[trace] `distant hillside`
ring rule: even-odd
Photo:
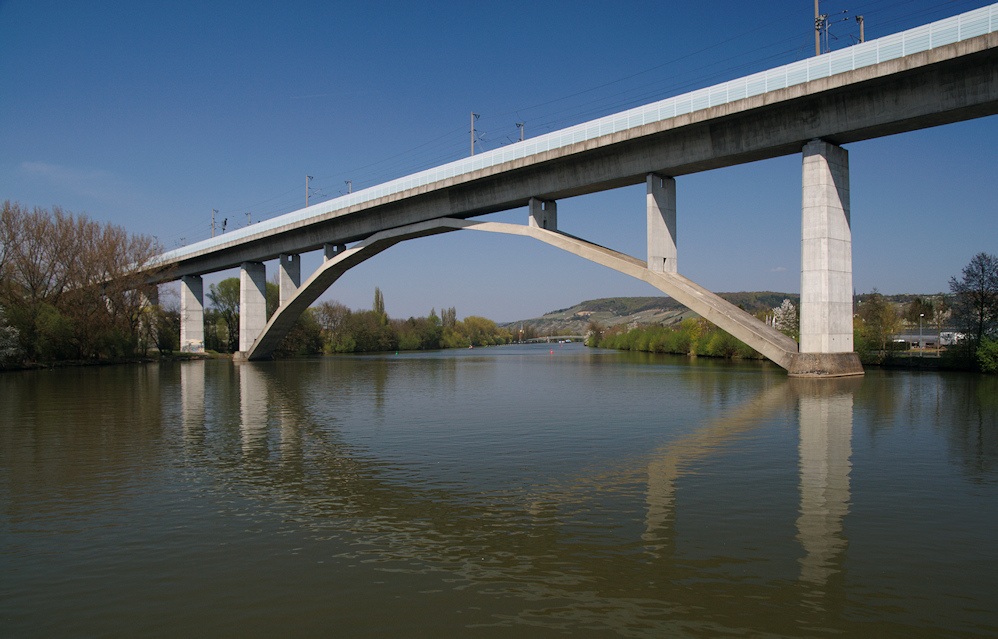
[[[553,330],[559,335],[584,334],[589,322],[594,320],[605,326],[624,324],[648,325],[659,324],[669,326],[696,315],[671,298],[664,296],[654,297],[625,297],[605,298],[586,301],[569,308],[549,312],[541,317],[510,322],[504,325],[517,328],[531,326],[540,334],[547,334]],[[764,292],[719,293],[720,297],[752,313],[778,307],[784,299],[790,299],[795,305],[799,305],[799,294]],[[882,296],[900,311],[918,297],[934,304],[948,297],[945,293],[931,294],[895,294]],[[869,298],[871,294],[858,294],[855,299],[860,305]]]
[[[594,320],[605,326],[624,324],[648,325],[653,324],[672,325],[697,315],[669,297],[617,297],[585,301],[570,308],[552,311],[540,317],[510,322],[505,326],[530,326],[543,335],[553,330],[558,334],[584,334],[589,322]],[[799,301],[799,295],[771,292],[741,292],[737,293],[719,293],[720,297],[752,313],[777,307],[788,297],[796,305]]]

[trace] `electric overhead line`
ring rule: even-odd
[[[686,70],[678,77],[672,76],[625,88],[610,95],[600,93],[731,43],[798,16],[806,10],[802,8],[731,37],[648,68],[586,89],[509,112],[487,116],[488,122],[499,122],[514,115],[513,128],[509,124],[487,127],[496,131],[492,137],[475,124],[486,116],[471,112],[470,153],[475,154],[476,144],[483,150],[497,142],[500,146],[524,139],[524,119],[519,113],[536,113],[545,107],[561,103],[567,106],[532,117],[532,131],[545,132],[680,93],[746,69],[750,70],[767,61],[786,58],[800,51],[801,36],[797,35],[773,40],[740,55],[738,64],[732,65],[730,59],[710,61],[693,69]],[[341,179],[347,186],[347,193],[352,193],[353,184],[375,185],[402,174],[413,173],[461,158],[460,145],[453,136],[462,129],[456,128],[411,148],[351,170],[349,174],[341,173],[314,179],[318,182]],[[828,33],[829,25],[855,20],[860,31],[860,40],[865,39],[864,17],[875,16],[876,31],[883,32],[900,25],[906,28],[918,17],[929,15],[955,5],[981,4],[970,0],[951,0],[907,11],[901,15],[879,16],[899,6],[911,7],[910,1],[887,4],[888,0],[860,3],[855,12],[861,14],[832,21],[825,17],[826,50],[828,37],[836,39],[837,35]],[[251,205],[263,218],[295,210],[297,206],[288,197],[295,189],[289,190]],[[589,94],[592,99],[571,105],[572,100]],[[251,207],[237,207],[223,212],[231,214]],[[306,180],[306,200],[308,204],[309,184]],[[843,15],[851,12],[847,10],[831,15]],[[757,54],[775,49],[763,57]],[[342,179],[350,174],[351,180]]]

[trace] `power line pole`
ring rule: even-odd
[[[215,209],[212,209],[212,227],[211,225],[212,233],[212,238],[216,237],[215,236],[215,214],[219,211]]]
[[[524,138],[524,127],[525,123],[520,122],[522,123],[516,123],[516,125],[520,130],[520,141],[522,142]]]
[[[352,193],[352,180],[346,180],[345,183],[348,187],[348,194]]]
[[[474,147],[475,139],[475,120],[481,115],[471,112],[471,155],[473,156],[475,151]]]
[[[312,176],[306,175],[305,183],[306,205],[305,203],[306,209],[309,205],[309,181],[314,178]]]
[[[814,25],[815,31],[815,55],[819,57],[821,53],[820,48],[820,33],[821,23],[819,11],[819,0],[814,0],[815,21]]]
[[[855,20],[859,23],[860,31],[860,43],[865,42],[864,25],[864,17],[860,15],[861,16],[856,16]]]

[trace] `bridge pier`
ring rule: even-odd
[[[853,345],[852,268],[848,152],[840,147],[816,138],[804,146],[802,169],[800,344],[800,352],[789,369],[789,375],[796,377],[818,377],[862,375],[863,369]]]
[[[547,201],[532,197],[529,201],[529,226],[553,231],[557,231],[557,203],[554,201]]]
[[[647,261],[649,271],[677,273],[676,194],[676,179],[651,173],[646,177],[647,191]]]
[[[243,359],[267,324],[266,303],[266,268],[264,264],[259,262],[245,262],[241,265],[240,282],[240,318],[239,353],[234,354],[236,359]]]
[[[335,258],[347,248],[343,244],[324,243],[324,262]]]
[[[188,275],[181,278],[181,307],[180,348],[182,352],[204,352],[204,325],[203,284],[202,277],[198,275]]]
[[[300,285],[301,279],[301,272],[300,255],[294,254],[281,254],[279,262],[279,303],[282,305],[293,296],[295,292]]]

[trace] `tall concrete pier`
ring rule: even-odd
[[[678,273],[677,258],[676,199],[676,184],[675,179],[654,174],[649,174],[646,179],[647,189],[647,251],[648,267],[651,271]]]
[[[862,374],[863,370],[857,354],[853,353],[852,263],[848,152],[840,147],[822,140],[813,140],[804,146],[802,168],[801,250],[800,345],[800,353],[789,370],[792,376],[837,376]]]
[[[204,352],[204,344],[203,282],[201,275],[186,275],[181,278],[181,309],[180,346],[182,352]]]
[[[266,271],[264,263],[254,262],[244,262],[241,268],[240,289],[239,322],[240,326],[239,347],[240,354],[249,351],[255,341],[267,324],[266,301]]]

